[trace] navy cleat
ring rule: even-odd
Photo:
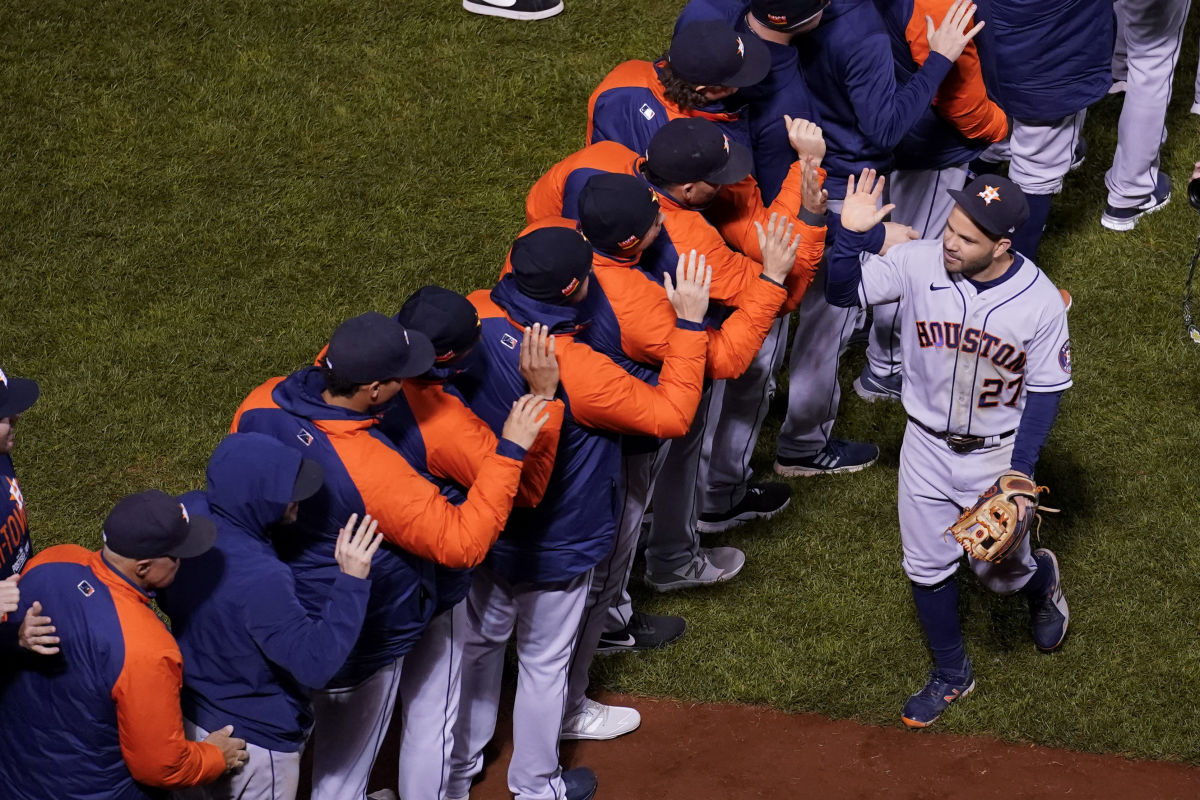
[[[923,688],[908,699],[902,711],[902,721],[910,728],[924,728],[932,724],[942,715],[952,702],[974,691],[975,683],[972,673],[968,671],[965,675],[940,672],[936,669],[931,671],[928,681]]]
[[[1060,647],[1066,635],[1070,616],[1068,606],[1061,585],[1061,574],[1055,554],[1048,549],[1041,548],[1034,551],[1034,555],[1039,571],[1046,569],[1052,575],[1051,584],[1045,594],[1030,600],[1031,628],[1033,639],[1038,649],[1044,652],[1051,652]]]
[[[901,399],[902,381],[902,373],[897,373],[882,377],[875,374],[867,363],[863,369],[860,375],[853,383],[854,390],[862,399],[868,402],[885,401],[897,401]]]
[[[1101,224],[1108,229],[1121,232],[1132,230],[1143,215],[1155,213],[1165,207],[1171,199],[1172,187],[1170,179],[1165,172],[1159,171],[1156,188],[1152,194],[1141,199],[1138,204],[1128,208],[1117,208],[1107,203],[1101,218]]]
[[[595,795],[598,784],[596,776],[593,770],[587,767],[578,767],[561,772],[561,776],[565,787],[565,800],[591,800]]]
[[[804,477],[855,472],[870,466],[876,461],[879,455],[879,448],[873,444],[834,439],[830,439],[824,449],[813,455],[793,458],[778,455],[774,465],[774,470],[777,474],[789,477]]]
[[[792,491],[787,484],[776,482],[750,483],[742,501],[729,510],[722,513],[708,512],[700,514],[697,523],[697,530],[702,533],[716,533],[726,531],[756,519],[770,519],[787,508],[790,502]]]

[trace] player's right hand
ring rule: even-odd
[[[818,161],[810,157],[800,159],[802,166],[802,207],[813,214],[822,215],[827,213],[828,192],[824,189],[818,169]]]
[[[220,749],[225,759],[226,771],[232,771],[244,765],[248,759],[248,753],[246,749],[246,743],[244,739],[232,737],[233,725],[227,725],[222,728],[209,734],[203,741],[216,746]]]
[[[526,381],[532,394],[548,400],[554,400],[559,383],[560,375],[555,352],[555,337],[550,334],[549,326],[535,323],[530,327],[526,327],[520,346],[519,369]]]
[[[711,267],[705,265],[705,257],[692,250],[686,255],[680,254],[677,266],[676,279],[673,284],[669,273],[663,276],[664,288],[678,318],[695,323],[701,323],[708,309],[711,283]]]
[[[549,420],[549,413],[545,411],[547,400],[527,394],[515,401],[501,431],[501,438],[506,439],[526,450],[532,446],[541,428]]]
[[[56,629],[53,625],[50,617],[42,615],[42,607],[39,601],[34,601],[28,609],[19,629],[18,636],[18,644],[25,649],[43,655],[53,655],[59,652],[60,638],[55,635]]]
[[[952,62],[962,54],[967,44],[986,24],[982,21],[968,29],[977,6],[969,0],[956,0],[948,9],[940,27],[935,30],[932,18],[926,15],[927,38],[931,52],[939,53]]]
[[[782,217],[772,212],[765,230],[759,221],[754,222],[762,255],[763,273],[769,278],[777,283],[783,284],[793,268],[800,238],[799,234],[793,235],[795,225],[786,217]]]
[[[826,154],[826,143],[823,137],[823,129],[815,123],[801,118],[793,118],[784,114],[784,120],[789,140],[791,146],[801,160],[811,156],[818,166]]]
[[[366,579],[369,575],[373,555],[378,550],[383,538],[382,533],[377,533],[378,521],[372,518],[369,514],[365,515],[355,531],[358,515],[354,512],[339,532],[335,547],[335,559],[342,572],[357,578]]]
[[[883,246],[878,253],[883,256],[893,246],[920,238],[919,234],[914,228],[900,223],[890,222],[884,222],[885,234],[885,238]]]
[[[895,208],[895,204],[888,204],[880,208],[878,206],[886,180],[882,175],[877,176],[874,169],[864,169],[856,185],[854,175],[848,177],[846,194],[841,214],[841,223],[843,228],[857,232],[867,232],[880,222]]]
[[[20,595],[20,591],[18,587],[18,582],[20,578],[20,574],[13,574],[0,583],[0,614],[6,615],[17,610],[19,606]]]

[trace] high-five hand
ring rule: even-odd
[[[697,323],[702,322],[708,306],[711,283],[711,267],[706,266],[704,257],[693,250],[687,255],[680,254],[677,266],[676,279],[673,285],[669,274],[664,274],[663,279],[666,292],[678,318]]]

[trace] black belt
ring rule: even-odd
[[[929,434],[944,441],[951,450],[959,454],[972,452],[988,446],[994,446],[1016,433],[1016,429],[992,436],[978,436],[936,431],[910,415],[908,419]]]

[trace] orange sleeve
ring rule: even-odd
[[[286,378],[278,377],[269,380],[255,389],[245,398],[236,411],[230,427],[230,433],[237,433],[239,429],[240,418],[247,411],[255,409],[274,407],[271,394],[276,386]]]
[[[521,474],[521,462],[492,452],[485,457],[469,490],[466,501],[456,506],[442,496],[435,485],[416,472],[400,453],[370,435],[333,435],[329,438],[361,496],[367,513],[379,521],[379,530],[388,541],[409,552],[448,567],[463,568],[476,566],[481,562],[505,525],[513,504]]]
[[[704,332],[676,327],[668,340],[668,354],[663,363],[657,386],[653,386],[632,376],[610,359],[584,344],[572,341],[558,351],[562,385],[566,392],[572,416],[581,425],[628,434],[650,435],[665,438],[674,438],[684,435],[689,429],[700,400],[704,374],[706,339]]]
[[[565,162],[559,162],[538,179],[528,193],[526,201],[526,223],[531,224],[547,217],[561,217],[563,206],[563,193],[568,170]]]
[[[154,787],[172,789],[201,785],[215,780],[225,772],[225,759],[220,749],[212,744],[188,741],[184,733],[179,696],[182,680],[182,659],[178,648],[162,624],[148,607],[129,608],[119,604],[117,608],[127,646],[123,668],[110,694],[116,706],[119,742],[126,765],[135,780]]]
[[[710,300],[729,306],[736,306],[741,294],[749,283],[757,280],[762,270],[761,264],[749,257],[731,249],[715,227],[694,211],[683,211],[666,215],[665,224],[671,239],[682,256],[694,249],[706,258],[706,264],[712,269],[712,281],[710,289]]]
[[[741,303],[730,317],[724,321],[720,329],[708,328],[708,356],[707,371],[709,376],[715,379],[730,379],[740,377],[749,366],[761,346],[775,319],[778,310],[787,297],[786,289],[764,278],[760,278],[742,294]]]
[[[994,143],[1003,140],[1008,134],[1008,124],[1005,112],[988,97],[982,75],[977,48],[974,42],[968,42],[962,54],[953,64],[949,73],[940,86],[933,101],[933,106],[942,117],[968,138]],[[930,54],[925,15],[941,21],[951,4],[950,0],[916,0],[911,18],[906,30],[906,36],[913,59],[919,65],[923,65]]]

